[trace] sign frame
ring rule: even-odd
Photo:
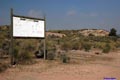
[[[44,39],[45,37],[45,31],[46,29],[45,26],[46,28],[45,23],[45,19],[35,18],[26,16],[14,15],[13,13],[12,18],[13,21],[13,17],[23,18],[27,19],[36,20],[44,21],[44,37],[33,37],[27,36],[29,37],[25,36],[24,37],[22,36],[23,37],[19,36],[14,36],[12,33],[13,37],[18,38],[37,38]],[[12,23],[13,25],[13,22]]]

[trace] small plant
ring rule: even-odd
[[[23,48],[19,49],[19,46],[17,49],[17,46],[14,50],[14,57],[16,62],[22,64],[29,64],[33,62],[32,59],[32,54],[30,50],[29,45],[25,45]],[[18,50],[19,50],[19,51],[18,52]]]
[[[69,57],[65,54],[61,54],[61,57],[60,57],[63,63],[69,63],[70,59],[70,57]]]
[[[83,43],[82,45],[85,50],[85,51],[89,51],[91,48],[91,44],[87,43]]]
[[[8,65],[6,64],[0,64],[0,73],[4,71],[8,68]]]
[[[79,50],[80,48],[80,43],[78,42],[73,42],[72,45],[72,49],[75,50]]]
[[[22,51],[24,52],[20,53],[18,59],[19,63],[26,64],[28,64],[32,62],[32,57],[31,53],[30,53],[27,51]]]
[[[111,48],[112,47],[108,44],[107,43],[103,49],[103,53],[107,53],[110,52]]]
[[[34,49],[34,46],[33,46],[29,44],[28,46],[27,44],[26,50],[31,51],[35,50]]]
[[[55,55],[54,51],[50,51],[49,53],[48,51],[47,58],[49,60],[54,60],[55,59]]]
[[[64,42],[61,46],[62,50],[63,50],[67,51],[72,49],[72,44],[71,43],[66,41],[67,42]]]

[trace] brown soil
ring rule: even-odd
[[[71,62],[66,64],[62,63],[58,61],[50,61],[38,60],[38,63],[31,65],[18,65],[15,67],[7,69],[5,72],[1,73],[0,74],[0,80],[104,80],[104,78],[116,78],[116,80],[119,80],[120,78],[120,51],[116,52],[111,52],[108,54],[103,54],[103,53],[98,55],[94,54],[96,52],[94,51],[87,52],[81,51],[70,51],[69,53],[70,55],[68,56],[72,57],[73,55],[73,58],[71,58]],[[74,56],[75,55],[77,56]]]

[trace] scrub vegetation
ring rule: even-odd
[[[111,31],[109,35],[107,36],[95,36],[94,33],[90,34],[86,36],[79,32],[85,30],[51,30],[46,32],[46,33],[47,35],[46,38],[46,45],[47,59],[50,60],[61,60],[61,62],[66,63],[68,63],[70,61],[70,57],[66,54],[71,50],[83,50],[87,52],[91,51],[89,50],[97,49],[102,50],[103,53],[109,53],[111,51],[115,51],[119,49],[120,49],[120,38],[117,36],[116,31],[115,29],[111,29]],[[35,39],[29,38],[27,39],[15,38],[13,42],[14,42],[13,46],[14,46],[13,52],[16,64],[29,64],[34,63],[34,62],[33,58],[34,60],[37,56],[37,58],[43,58],[44,52],[44,40],[42,39]],[[9,26],[4,26],[0,27],[0,33],[1,31],[0,40],[0,60],[3,61],[2,59],[6,57],[10,58],[9,54],[10,46],[10,41]],[[5,62],[1,62],[0,65],[0,71],[4,70],[1,65]],[[53,36],[52,34],[51,36],[50,33],[54,33]],[[47,33],[50,32],[48,35]],[[54,35],[56,33],[58,34]],[[60,36],[58,35],[61,34]]]

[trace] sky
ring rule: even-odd
[[[83,28],[92,29],[104,29],[109,31],[111,28],[115,28],[120,35],[120,0],[0,0],[0,25],[9,25],[10,23],[10,9],[13,8],[14,12],[14,14],[20,15],[33,17],[42,18],[45,16],[46,16],[46,26],[47,30],[51,30],[62,29],[75,29],[73,30],[80,29],[85,29]]]

